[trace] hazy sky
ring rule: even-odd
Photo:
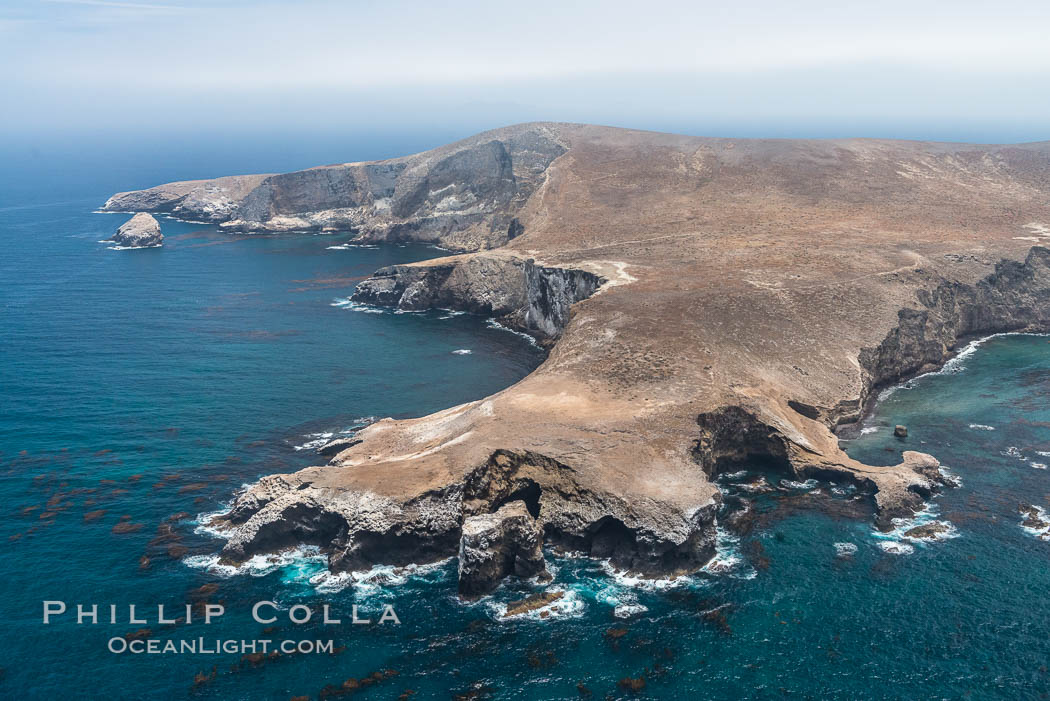
[[[244,0],[5,0],[0,7],[0,86],[5,102],[0,129],[262,129],[455,126],[478,128],[534,119],[583,121],[701,133],[753,135],[873,135],[1008,140],[1050,139],[1050,3],[1045,0],[940,0],[700,2],[582,2],[538,0],[513,3],[431,0],[249,2]]]

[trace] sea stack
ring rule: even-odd
[[[122,247],[136,248],[161,246],[163,242],[163,237],[158,221],[151,215],[147,213],[138,213],[120,227],[110,240]]]
[[[528,511],[525,502],[518,500],[504,505],[494,513],[475,515],[464,520],[459,552],[459,593],[465,599],[475,599],[494,590],[506,576],[513,574],[525,578],[548,574],[542,552],[543,527]]]

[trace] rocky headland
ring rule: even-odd
[[[816,478],[852,483],[873,496],[880,527],[915,512],[945,482],[935,457],[909,450],[892,466],[863,465],[842,452],[835,428],[857,421],[880,388],[940,366],[971,336],[1050,328],[1050,206],[1050,143],[995,146],[874,140],[756,140],[712,139],[580,125],[543,123],[507,127],[407,158],[329,166],[296,173],[173,184],[111,197],[106,210],[164,212],[213,221],[232,231],[346,230],[363,241],[425,241],[468,253],[382,269],[358,286],[355,300],[405,309],[453,308],[491,315],[549,345],[549,357],[532,375],[493,396],[410,421],[383,419],[360,431],[327,465],[264,478],[238,496],[223,522],[228,530],[224,556],[231,561],[305,542],[325,548],[333,571],[438,560],[461,553],[461,592],[477,596],[506,574],[540,574],[535,541],[607,559],[616,567],[656,577],[694,571],[712,558],[722,498],[713,478],[745,461],[759,459],[794,479]]]
[[[119,227],[117,231],[109,240],[121,247],[136,248],[161,246],[163,242],[163,237],[159,223],[151,214],[141,212],[136,214],[128,221]]]

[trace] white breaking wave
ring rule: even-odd
[[[963,485],[962,479],[951,470],[949,466],[943,464],[938,466],[938,470],[941,475],[949,486],[957,488]]]
[[[951,522],[938,519],[939,512],[937,506],[931,503],[926,503],[925,508],[910,518],[896,518],[892,520],[894,528],[888,532],[873,531],[873,536],[884,551],[895,554],[912,554],[915,549],[913,544],[924,544],[952,539],[961,535]],[[934,535],[924,538],[906,535],[913,528],[937,524],[942,530]]]
[[[914,553],[914,547],[909,544],[896,541],[879,541],[879,546],[885,551],[892,554],[901,554],[901,555]]]
[[[193,532],[200,535],[205,535],[225,540],[229,539],[227,529],[214,526],[213,523],[217,517],[225,516],[229,512],[237,498],[252,486],[248,483],[243,483],[232,494],[229,501],[220,505],[216,511],[202,513],[197,515],[192,521],[196,526]]]
[[[994,334],[973,340],[961,349],[938,370],[921,374],[899,385],[892,386],[883,390],[878,396],[877,402],[883,401],[899,389],[912,389],[915,381],[928,376],[955,374],[966,370],[964,361],[975,353],[980,346],[991,339],[1008,336],[1025,336],[1046,337],[1050,334],[1023,332],[1004,332]]]
[[[385,309],[354,301],[350,298],[337,298],[330,303],[330,306],[361,312],[368,313],[378,314],[387,313]]]
[[[331,432],[320,432],[305,435],[310,439],[299,445],[294,446],[294,451],[311,450],[315,450],[321,448],[333,439],[335,434]]]
[[[969,424],[969,429],[979,430],[992,431],[996,430],[995,427],[987,425],[979,424]]]
[[[863,435],[871,434],[879,431],[881,427],[875,426],[871,426],[869,427],[865,427],[861,429],[860,433]]]
[[[460,355],[468,355],[473,353],[470,349],[459,349],[457,350],[452,351],[453,354]]]
[[[1030,461],[1029,464],[1032,468],[1036,469],[1043,470],[1047,469],[1047,465],[1045,463],[1041,463]]]
[[[629,618],[635,615],[649,611],[647,607],[643,605],[635,603],[636,604],[623,604],[617,605],[614,609],[614,616],[621,618]]]
[[[853,555],[859,550],[856,544],[844,542],[837,542],[833,544],[836,551],[836,555],[839,557],[848,557]]]
[[[542,348],[536,339],[529,334],[506,327],[494,319],[491,318],[486,321],[487,326],[514,334],[524,338],[532,345],[537,348]]]
[[[737,472],[731,473],[724,473],[717,478],[731,481],[740,479],[744,477],[748,474],[748,470],[742,470]]]
[[[425,565],[411,565],[404,567],[378,565],[366,571],[338,573],[332,573],[327,566],[327,557],[323,555],[318,547],[308,545],[289,549],[276,553],[257,555],[238,565],[220,563],[220,555],[197,555],[184,558],[183,563],[190,567],[204,570],[221,577],[228,578],[239,576],[263,577],[281,571],[283,583],[307,583],[319,593],[331,594],[352,587],[358,597],[369,597],[403,585],[414,577],[428,577],[441,570],[451,558]]]
[[[487,600],[483,603],[494,619],[500,621],[528,619],[538,621],[547,621],[568,618],[578,618],[586,612],[586,603],[576,590],[557,588],[549,591],[556,592],[564,592],[560,598],[545,605],[525,613],[507,616],[507,604],[492,600]]]
[[[720,526],[716,526],[716,553],[714,558],[703,567],[700,571],[713,575],[725,575],[740,579],[752,579],[757,576],[757,570],[749,566],[745,567],[746,563],[740,552],[738,537],[728,532]]]
[[[648,608],[638,602],[637,595],[632,589],[620,586],[614,582],[596,591],[594,597],[597,602],[604,604],[613,608],[613,615],[618,618],[626,618],[646,612]]]
[[[327,560],[316,546],[302,546],[280,552],[253,556],[240,565],[221,564],[219,555],[197,555],[184,558],[183,563],[190,567],[205,570],[215,575],[227,578],[239,575],[247,575],[257,577],[265,576],[282,569],[309,563],[315,566],[326,566]]]
[[[334,429],[318,432],[305,434],[302,436],[306,441],[298,445],[293,446],[294,451],[311,450],[315,450],[321,448],[335,438],[343,438],[355,436],[358,431],[376,421],[376,417],[370,416],[356,418],[350,426],[340,429]]]
[[[600,566],[604,573],[620,587],[653,591],[661,591],[686,585],[690,583],[691,579],[685,576],[666,578],[650,578],[633,575],[615,568],[609,560],[600,560]]]
[[[818,482],[814,479],[808,479],[803,482],[799,482],[785,479],[781,479],[779,483],[781,487],[790,489],[811,490],[818,486]]]
[[[1022,513],[1022,522],[1021,526],[1023,530],[1033,536],[1045,541],[1050,539],[1050,519],[1044,509],[1037,506],[1033,506],[1037,514],[1039,521],[1049,524],[1041,528],[1035,527],[1031,527],[1024,525],[1024,518],[1025,514]]]
[[[345,244],[334,245],[326,247],[329,250],[348,250],[357,248],[366,249],[375,249],[380,248],[376,245],[370,244],[365,244],[343,243]]]
[[[309,583],[318,593],[335,593],[352,586],[357,595],[364,597],[373,596],[405,584],[413,577],[425,577],[443,569],[452,558],[447,558],[438,562],[422,565],[410,565],[402,567],[396,567],[388,565],[377,565],[366,571],[332,573],[327,568],[309,578]]]
[[[1002,455],[1018,459],[1024,460],[1025,458],[1023,454],[1020,449],[1014,446],[1011,446],[1007,448],[1007,450],[1002,452]]]
[[[129,250],[135,250],[153,248],[161,247],[163,244],[153,244],[155,245],[143,246],[122,246],[118,245],[114,246],[107,246],[107,250],[114,250],[118,251]],[[108,241],[100,241],[100,243],[111,243]]]
[[[733,483],[732,486],[738,489],[751,493],[762,493],[772,491],[772,488],[763,475],[758,477],[749,482]]]

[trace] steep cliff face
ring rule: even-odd
[[[930,287],[917,290],[918,307],[902,309],[898,314],[899,323],[877,347],[862,349],[859,359],[868,376],[863,398],[870,398],[872,391],[898,382],[907,377],[940,367],[951,355],[963,338],[1023,330],[1044,332],[1050,330],[1050,250],[1036,245],[1029,252],[1023,262],[1007,260],[997,263],[994,272],[973,285],[931,277]]]
[[[106,211],[146,211],[170,213],[181,218],[219,223],[223,229],[233,232],[351,232],[361,241],[429,241],[453,250],[476,250],[496,247],[521,234],[524,228],[515,215],[540,185],[547,167],[566,150],[552,129],[537,124],[531,129],[499,130],[414,156],[378,162],[331,165],[279,175],[245,176],[165,185],[145,190],[114,195],[102,208]]]
[[[238,497],[229,513],[214,524],[227,528],[228,538],[222,556],[231,563],[301,543],[320,545],[328,555],[330,569],[335,572],[357,570],[379,562],[396,565],[433,562],[470,550],[468,561],[461,564],[461,592],[470,598],[486,592],[508,574],[530,577],[543,572],[542,543],[610,561],[617,568],[643,575],[664,576],[696,571],[715,553],[714,521],[719,501],[711,492],[684,507],[675,500],[626,495],[542,454],[498,449],[453,483],[392,498],[369,489],[344,490],[329,478],[357,463],[350,449],[332,461],[332,466],[264,478]],[[529,516],[509,523],[493,518],[513,503]],[[388,419],[363,430],[362,438],[389,430]],[[476,403],[444,412],[445,418],[478,408]]]
[[[571,305],[592,295],[604,281],[601,277],[588,271],[540,266],[532,259],[501,255],[475,255],[449,258],[420,265],[400,265],[383,268],[359,284],[353,296],[355,301],[410,310],[437,308],[460,310],[497,317],[512,327],[535,334],[543,340],[555,340],[568,322]]]
[[[185,181],[169,183],[144,190],[118,193],[109,198],[103,206],[101,211],[114,212],[146,212],[168,214],[184,220],[219,223],[227,221],[233,217],[241,201],[255,188],[271,176],[267,174],[228,176],[210,180]]]
[[[529,451],[496,450],[484,465],[467,474],[462,495],[464,514],[487,513],[511,501],[523,500],[543,525],[546,541],[565,549],[608,560],[622,570],[657,576],[695,571],[713,556],[715,544],[714,521],[718,500],[713,498],[683,510],[669,501],[649,498],[641,494],[625,495],[604,485],[591,484],[570,466],[544,455]]]

